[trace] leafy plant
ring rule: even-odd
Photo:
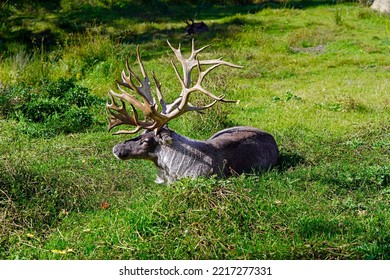
[[[292,92],[289,90],[288,90],[283,97],[275,96],[271,99],[275,102],[283,101],[284,102],[288,102],[292,100],[301,101],[302,99],[302,98],[296,95]]]
[[[0,111],[3,116],[9,119],[16,119],[19,123],[19,128],[24,132],[32,136],[53,136],[62,133],[71,133],[83,131],[98,122],[93,115],[93,108],[103,104],[103,100],[97,96],[91,95],[87,88],[77,85],[73,79],[66,79],[62,78],[58,80],[49,82],[37,89],[22,84],[18,84],[2,90],[0,102]]]

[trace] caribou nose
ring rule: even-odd
[[[115,145],[112,150],[113,153],[115,157],[119,159],[123,159],[124,156],[123,149],[120,145]]]

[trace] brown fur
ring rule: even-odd
[[[122,160],[133,159],[145,159],[153,161],[160,171],[156,182],[163,182],[170,183],[178,179],[185,177],[190,177],[207,176],[215,174],[221,177],[250,172],[256,170],[260,170],[269,169],[277,163],[279,155],[278,147],[273,137],[269,134],[256,128],[248,127],[233,127],[218,132],[209,139],[205,141],[199,141],[190,139],[180,135],[167,128],[163,128],[156,136],[153,132],[147,132],[140,136],[115,146],[113,150],[114,155]]]

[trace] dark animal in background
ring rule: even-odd
[[[209,30],[207,25],[202,21],[203,22],[194,22],[193,18],[185,21],[185,22],[187,25],[186,29],[186,33],[189,35],[200,34],[208,31]],[[191,22],[191,23],[189,22],[190,20]]]
[[[151,91],[151,84],[142,63],[138,46],[137,50],[137,60],[143,76],[143,81],[131,70],[128,61],[126,63],[128,74],[122,71],[122,81],[117,81],[120,94],[113,91],[109,92],[111,103],[107,103],[109,127],[109,131],[118,125],[128,125],[136,127],[132,130],[120,130],[114,134],[134,134],[144,129],[144,133],[137,137],[114,146],[113,151],[114,155],[121,160],[136,159],[143,159],[152,160],[158,169],[157,183],[170,183],[180,178],[216,175],[221,177],[250,172],[254,170],[261,170],[268,169],[277,163],[279,155],[278,147],[272,135],[253,127],[241,126],[224,129],[205,141],[199,141],[187,138],[169,129],[166,123],[188,111],[201,111],[211,107],[218,102],[236,102],[226,100],[224,95],[217,96],[211,93],[202,86],[205,76],[214,69],[222,65],[237,68],[242,67],[219,59],[201,60],[196,56],[208,46],[196,50],[192,39],[192,52],[187,60],[182,54],[180,47],[176,49],[167,42],[182,65],[181,75],[173,61],[172,66],[181,85],[181,93],[172,103],[168,103],[164,100],[160,84],[153,72],[153,78],[156,88],[157,102]],[[189,102],[190,96],[194,92],[202,93],[214,101],[204,106],[195,106]],[[191,70],[197,69],[196,81],[191,82]],[[121,87],[133,90],[137,95],[130,94]],[[126,102],[131,105],[132,115],[126,108]],[[202,71],[201,66],[210,66]],[[133,80],[137,81],[140,85],[135,85]],[[121,102],[118,106],[116,98]]]

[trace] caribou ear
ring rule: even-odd
[[[167,129],[162,129],[158,135],[159,139],[159,143],[163,145],[171,145],[173,141],[173,139],[171,135],[171,130]]]
[[[163,144],[168,146],[172,144],[173,140],[174,139],[170,136],[165,136],[161,138],[161,144]]]

